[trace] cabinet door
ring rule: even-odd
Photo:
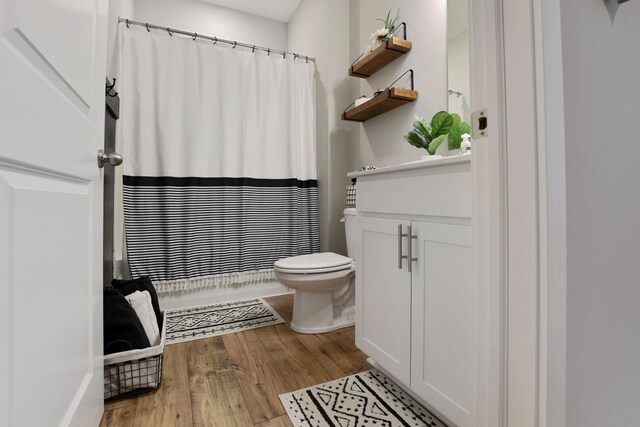
[[[473,390],[473,304],[471,230],[468,226],[413,222],[411,231],[418,237],[413,240],[413,257],[417,258],[412,267],[412,342],[411,389],[435,409],[459,427],[470,426]]]
[[[399,269],[399,251],[406,253],[406,237],[401,238],[402,242],[399,248],[398,226],[402,226],[402,233],[407,233],[409,221],[358,217],[359,246],[356,251],[356,344],[364,352],[371,357],[385,370],[408,386],[410,379],[411,276],[407,269],[407,262],[404,258]]]

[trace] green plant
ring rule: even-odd
[[[453,119],[449,113],[442,111],[435,114],[428,125],[424,118],[419,116],[414,117],[413,129],[404,136],[405,140],[415,147],[425,149],[431,154],[434,154],[439,145],[442,143],[449,133],[453,125]]]
[[[399,12],[399,8],[395,17],[396,18],[391,18],[391,10],[389,10],[387,15],[385,19],[378,18],[374,19],[384,23],[384,29],[388,30],[390,34],[391,33],[395,30],[395,25],[397,21],[399,18]]]
[[[448,146],[449,150],[459,149],[462,141],[462,135],[471,133],[469,124],[462,121],[460,115],[453,113],[451,115],[454,122],[452,127],[449,133],[448,140]]]
[[[461,120],[460,116],[456,114],[451,114],[445,111],[440,111],[433,116],[430,123],[428,125],[424,118],[419,116],[415,116],[412,130],[403,137],[410,144],[418,148],[426,149],[431,155],[435,154],[437,149],[448,136],[449,140],[448,149],[454,149],[459,148],[462,141],[462,134],[470,132],[469,125]]]

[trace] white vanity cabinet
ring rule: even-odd
[[[356,254],[356,344],[384,370],[430,407],[456,426],[464,427],[472,425],[474,370],[474,293],[472,275],[471,190],[469,157],[461,157],[402,167],[388,168],[356,174],[358,179],[357,190],[358,231],[361,241]]]
[[[378,363],[389,373],[406,385],[410,385],[411,341],[411,306],[412,290],[411,275],[406,268],[398,268],[399,247],[398,228],[402,227],[406,231],[410,222],[393,219],[358,217],[358,230],[362,243],[356,257],[356,345]],[[402,264],[406,265],[406,260],[402,260]]]

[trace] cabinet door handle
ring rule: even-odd
[[[412,225],[408,225],[408,234],[407,232],[408,240],[408,255],[406,256],[408,260],[408,272],[412,273],[412,263],[413,261],[417,261],[418,259],[413,257],[413,253],[412,246],[413,239],[417,239],[417,235],[413,235],[412,229]]]
[[[407,234],[403,234],[402,231],[402,224],[398,224],[398,232],[397,236],[398,242],[398,269],[402,269],[402,260],[408,257],[406,256],[408,255],[402,255],[402,238],[407,236]]]

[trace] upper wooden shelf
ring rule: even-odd
[[[412,102],[418,99],[418,92],[410,89],[395,87],[391,87],[368,101],[358,106],[343,112],[342,117],[343,120],[362,122],[386,112],[399,107],[409,102]]]
[[[349,75],[361,78],[367,78],[393,61],[408,52],[412,49],[412,45],[411,41],[396,37],[390,37],[385,43],[381,45],[372,52],[356,62],[349,68]]]

